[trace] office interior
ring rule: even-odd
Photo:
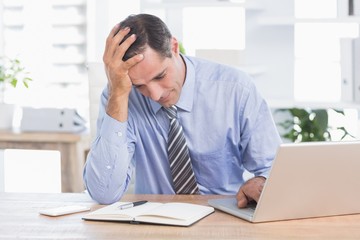
[[[0,0],[0,56],[10,59],[18,59],[25,70],[21,73],[30,79],[27,87],[20,82],[16,88],[7,86],[0,94],[0,119],[10,121],[12,126],[0,124],[0,140],[5,143],[10,139],[27,138],[26,149],[14,149],[8,144],[0,150],[0,192],[56,192],[81,191],[81,188],[67,188],[62,185],[67,173],[61,172],[62,152],[53,147],[54,142],[65,145],[71,142],[83,152],[65,155],[84,162],[94,134],[94,126],[97,114],[99,94],[106,84],[101,62],[106,38],[112,27],[130,14],[147,13],[159,16],[169,27],[172,33],[184,46],[186,54],[216,61],[242,69],[249,74],[273,111],[273,115],[284,142],[317,141],[343,141],[360,139],[360,67],[360,41],[359,37],[360,21],[360,1],[326,0],[141,0],[58,0],[54,1],[40,0],[31,1],[11,0]],[[303,134],[307,130],[300,128],[303,114],[313,125],[323,123],[318,133]],[[31,149],[31,140],[43,138],[51,142],[48,149],[42,149],[35,140]],[[75,118],[78,123],[76,128],[70,124]],[[4,112],[12,104],[12,113]],[[78,164],[73,170],[78,172],[82,165]],[[293,125],[286,127],[289,120]]]

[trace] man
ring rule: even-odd
[[[101,104],[97,126],[97,136],[91,148],[84,170],[84,180],[88,191],[92,198],[103,204],[109,204],[119,200],[127,189],[131,180],[133,170],[135,170],[135,192],[146,194],[189,194],[193,193],[204,194],[236,194],[239,207],[245,207],[249,201],[258,201],[263,186],[280,141],[277,131],[267,104],[257,91],[249,76],[237,69],[192,57],[182,55],[179,51],[179,42],[173,37],[164,23],[157,17],[145,14],[130,16],[112,29],[107,39],[103,59],[108,80],[108,85],[101,95]],[[175,137],[168,136],[172,130],[174,121],[182,126],[181,137],[183,133],[186,144],[180,146],[189,162],[179,167],[185,171],[177,176],[184,181],[180,184],[192,182],[192,190],[182,191],[187,187],[180,186],[169,163],[171,143]],[[254,174],[254,177],[246,181],[243,175],[246,170]],[[174,105],[177,117],[171,118],[168,111]]]

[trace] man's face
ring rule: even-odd
[[[151,48],[147,47],[143,53],[144,59],[129,70],[129,75],[133,84],[141,94],[152,99],[165,107],[169,107],[177,103],[179,99],[185,76],[185,65],[177,50],[173,51],[173,55],[172,58],[165,58],[161,57]]]

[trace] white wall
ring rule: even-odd
[[[101,62],[105,45],[106,38],[113,27],[118,23],[129,15],[135,13],[139,13],[140,9],[140,0],[120,0],[122,1],[114,0],[88,0],[88,33],[87,40],[88,38],[88,43],[87,62]]]
[[[290,107],[294,106],[294,28],[293,24],[294,14],[294,0],[275,0],[271,1],[255,0],[246,0],[246,19],[246,48],[240,52],[239,62],[233,65],[244,66],[244,70],[251,69],[250,72],[254,77],[254,81],[259,90],[272,107]],[[94,13],[92,18],[88,19],[89,23],[88,38],[88,62],[102,62],[102,58],[106,37],[113,26],[130,14],[135,13],[139,13],[141,9],[140,3],[145,0],[126,0],[122,1],[112,0],[89,0],[88,12]],[[181,39],[183,33],[180,8],[165,14],[165,21],[171,29],[174,35]],[[320,106],[312,103],[308,103],[310,107],[332,107],[331,103],[326,103]],[[164,5],[158,4],[156,9],[152,10],[158,10]],[[345,107],[340,104],[333,104],[334,107]],[[305,103],[298,107],[305,107]],[[349,107],[356,107],[354,104]]]
[[[293,101],[294,65],[294,29],[292,25],[271,24],[268,22],[280,17],[293,17],[293,1],[285,0],[275,0],[271,1],[251,0],[258,3],[259,6],[263,6],[263,8],[251,10],[247,10],[246,14],[246,47],[244,52],[246,64],[253,65],[257,65],[265,71],[258,75],[254,80],[259,90],[266,99],[271,100],[283,100]]]
[[[5,174],[4,163],[4,150],[1,150],[0,148],[0,194],[2,191],[3,193],[5,188],[4,179]]]

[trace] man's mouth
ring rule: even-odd
[[[159,101],[159,103],[163,103],[167,102],[170,98],[171,92],[169,92],[165,97],[161,97]]]

